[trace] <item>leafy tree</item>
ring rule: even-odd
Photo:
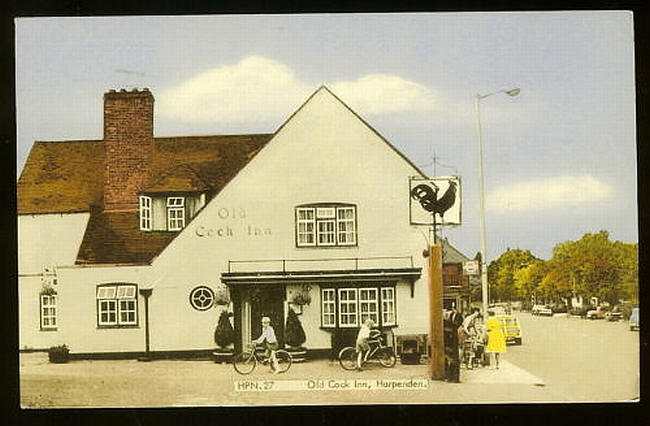
[[[235,334],[234,330],[230,321],[230,315],[227,311],[223,311],[220,315],[217,326],[214,333],[214,338],[215,342],[219,347],[224,348],[233,343],[235,339]]]
[[[519,299],[521,297],[515,284],[515,274],[520,270],[525,268],[538,259],[536,259],[529,250],[509,249],[488,266],[488,280],[490,288],[490,299],[506,301]]]
[[[514,277],[515,281],[514,283],[517,293],[522,300],[529,301],[533,295],[535,295],[548,271],[549,267],[548,263],[544,260],[536,259],[527,266],[515,272]]]
[[[285,340],[288,345],[294,347],[298,347],[302,345],[306,340],[306,336],[304,330],[298,317],[291,307],[289,310],[285,327]]]

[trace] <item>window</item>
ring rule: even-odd
[[[336,323],[336,313],[335,289],[322,289],[322,294],[321,298],[322,302],[322,327],[335,327]]]
[[[344,289],[339,289],[339,323],[341,327],[354,327],[358,325],[357,306],[357,289]]]
[[[135,285],[103,285],[97,287],[98,326],[120,326],[137,325],[137,294]]]
[[[315,232],[315,225],[314,208],[298,208],[296,211],[297,235],[297,242],[298,246],[312,246],[316,245],[314,236]]]
[[[48,295],[43,294],[40,298],[41,302],[41,328],[43,329],[52,330],[57,328],[57,310],[56,312],[57,306],[56,294],[52,294]]]
[[[381,288],[382,312],[382,323],[384,326],[396,324],[395,301],[395,289],[391,287],[385,287]]]
[[[140,230],[144,230],[149,231],[152,229],[152,210],[151,197],[145,196],[139,196],[140,206]]]
[[[397,325],[396,316],[395,287],[381,287],[337,288],[321,288],[321,327],[335,328],[358,327],[369,318],[379,326],[393,326]]]
[[[320,205],[302,206],[296,208],[296,243],[298,247],[317,246],[325,247],[330,246],[352,246],[357,245],[356,206],[335,204],[336,205]]]
[[[378,296],[376,288],[363,288],[359,290],[359,300],[360,324],[363,324],[369,317],[375,324],[379,324],[378,313]]]
[[[215,297],[214,292],[209,288],[205,286],[200,286],[193,289],[190,293],[190,303],[193,308],[200,311],[204,311],[207,310],[213,306]]]
[[[167,197],[167,222],[169,231],[174,231],[181,230],[185,225],[185,220],[184,197]]]

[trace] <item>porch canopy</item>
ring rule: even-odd
[[[312,283],[370,281],[390,281],[404,280],[413,283],[420,278],[422,268],[413,266],[413,260],[411,256],[399,257],[345,258],[313,259],[283,259],[261,260],[229,260],[228,265],[228,272],[221,273],[221,281],[228,285],[274,284],[289,283]]]

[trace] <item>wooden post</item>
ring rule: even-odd
[[[429,377],[434,380],[445,380],[445,362],[443,317],[442,313],[443,307],[442,265],[442,249],[439,244],[435,244],[429,247],[429,314],[430,318],[429,339],[430,350],[429,367]]]
[[[151,361],[150,348],[150,343],[149,320],[149,298],[152,293],[153,288],[141,288],[139,291],[144,298],[145,306],[145,351],[144,355],[138,358],[139,361]]]

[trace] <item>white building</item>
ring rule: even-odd
[[[324,86],[320,88],[273,134],[190,137],[153,137],[153,97],[148,90],[104,94],[104,140],[35,143],[18,183],[20,350],[38,350],[65,343],[76,356],[134,356],[145,351],[146,334],[153,355],[209,351],[214,348],[213,334],[221,308],[214,305],[214,296],[225,284],[230,292],[239,346],[260,334],[260,316],[270,316],[281,342],[286,315],[296,293],[309,293],[311,304],[295,307],[307,336],[305,346],[312,351],[330,352],[331,348],[353,337],[366,316],[374,319],[388,336],[428,332],[428,299],[423,238],[419,230],[409,224],[409,176],[424,176],[412,163]]]

